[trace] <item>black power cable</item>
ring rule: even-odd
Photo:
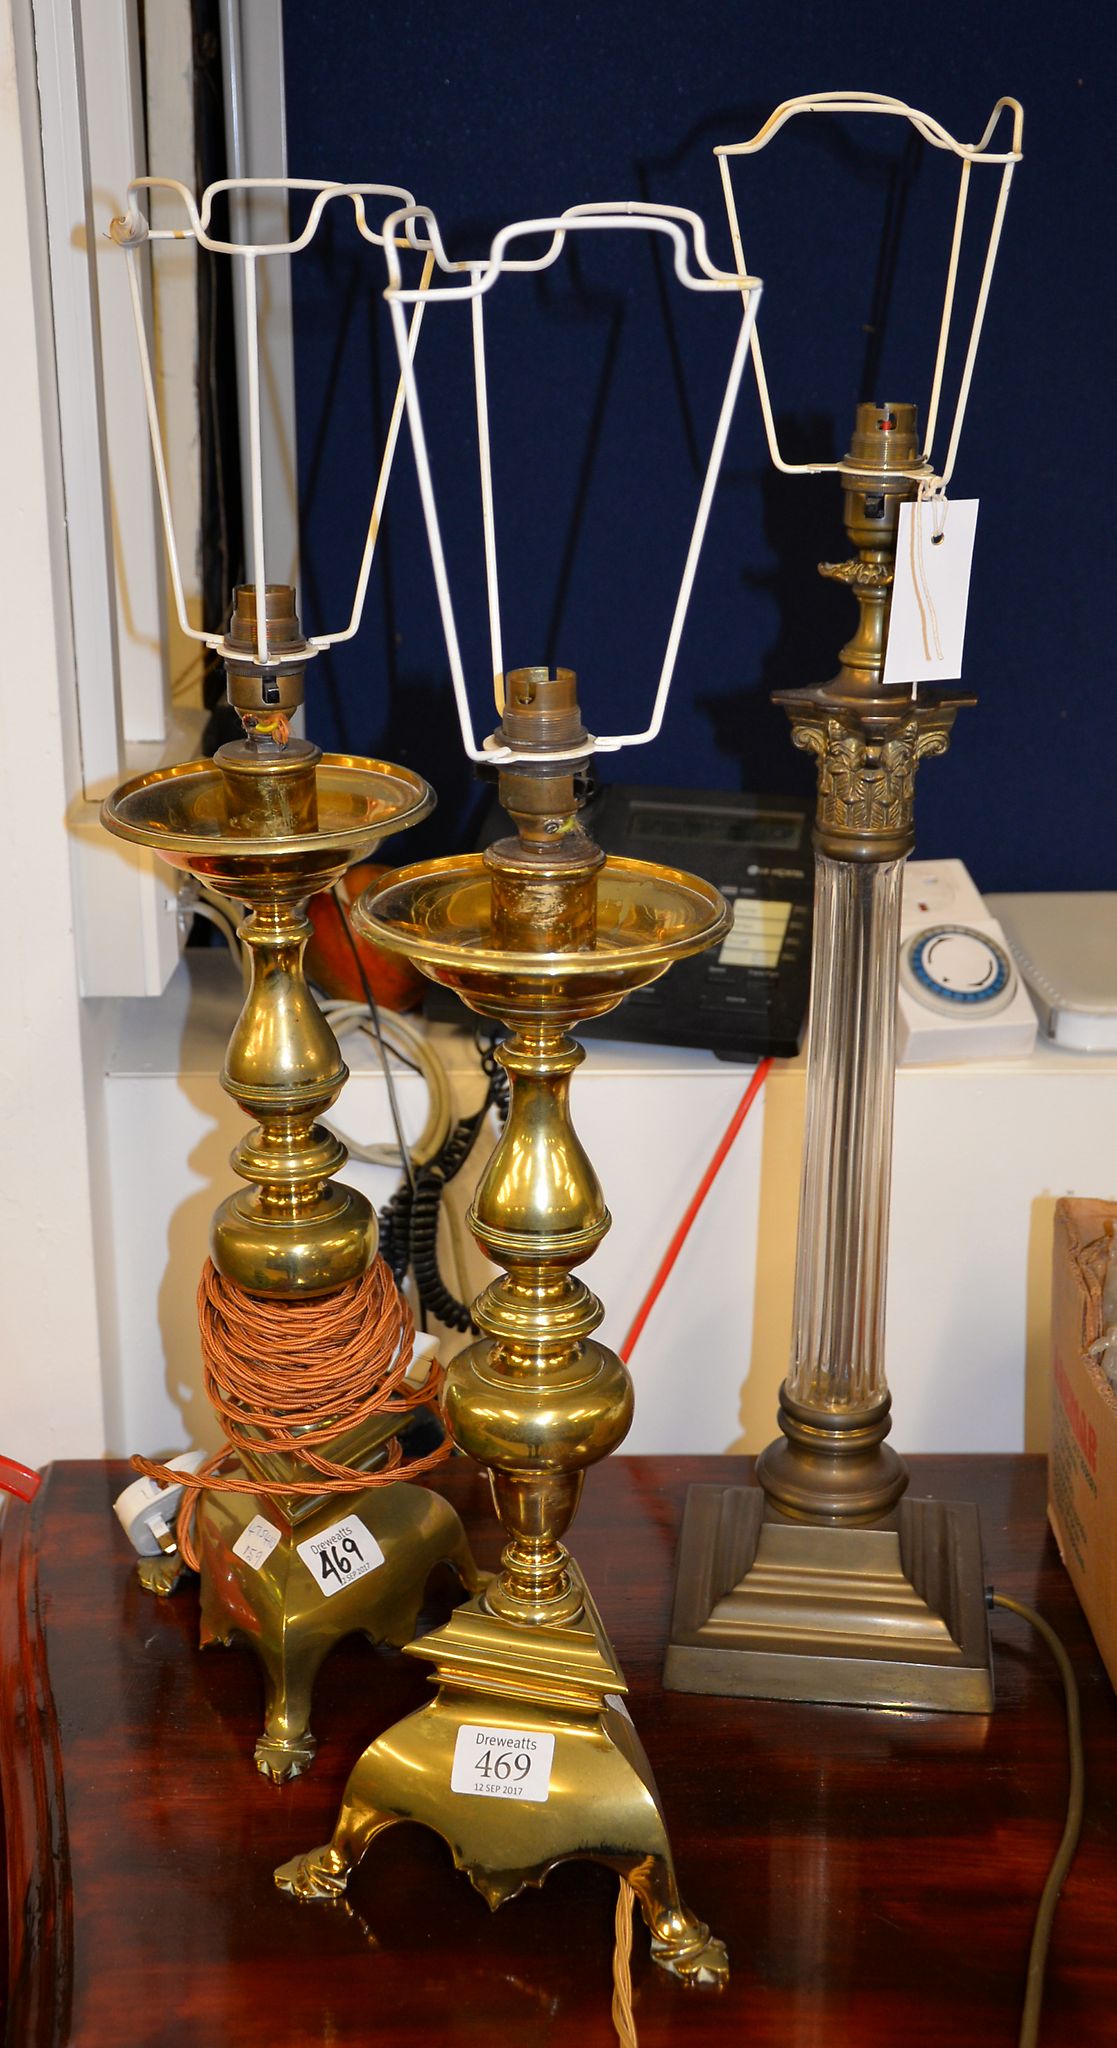
[[[987,1604],[1010,1612],[1024,1619],[1043,1639],[1057,1664],[1065,1695],[1069,1770],[1067,1805],[1064,1829],[1041,1894],[1028,1959],[1025,1999],[1017,2048],[1037,2048],[1044,1981],[1053,1920],[1060,1892],[1077,1848],[1084,1812],[1084,1761],[1079,1692],[1070,1659],[1058,1635],[1035,1610],[1023,1602],[990,1588],[987,1592]]]
[[[495,1041],[479,1045],[481,1066],[488,1082],[485,1098],[478,1110],[456,1124],[439,1155],[414,1171],[411,1181],[402,1183],[379,1214],[381,1252],[399,1284],[410,1266],[423,1308],[446,1326],[463,1332],[476,1331],[469,1307],[454,1294],[442,1277],[438,1252],[438,1221],[445,1188],[467,1162],[490,1108],[494,1108],[503,1123],[507,1115],[509,1086],[507,1076],[495,1057]]]

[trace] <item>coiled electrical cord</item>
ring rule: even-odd
[[[502,1124],[508,1115],[509,1079],[495,1056],[495,1042],[479,1045],[481,1066],[488,1083],[484,1100],[476,1112],[458,1121],[437,1157],[413,1169],[411,1181],[404,1180],[379,1213],[381,1253],[399,1285],[410,1266],[423,1310],[451,1329],[465,1333],[476,1329],[468,1306],[453,1293],[442,1276],[438,1247],[439,1216],[445,1188],[467,1162],[490,1108],[495,1108]]]
[[[438,1224],[443,1191],[467,1160],[490,1107],[495,1107],[502,1123],[508,1114],[509,1079],[495,1057],[495,1039],[479,1045],[481,1064],[488,1086],[480,1109],[458,1122],[435,1157],[419,1165],[406,1145],[392,1076],[384,1043],[378,1007],[337,887],[331,893],[355,964],[377,1040],[405,1179],[379,1213],[380,1253],[400,1288],[409,1269],[413,1272],[422,1321],[431,1314],[446,1326],[464,1333],[476,1329],[468,1306],[454,1294],[442,1278],[438,1249]]]

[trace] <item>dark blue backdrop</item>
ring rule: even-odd
[[[1113,87],[1111,11],[1089,0],[896,7],[613,0],[540,6],[517,0],[370,5],[367,0],[286,0],[287,147],[291,173],[400,182],[436,210],[453,254],[483,253],[497,226],[585,200],[651,197],[703,212],[715,260],[730,261],[713,144],[748,137],[781,98],[841,86],[899,94],[974,141],[1000,93],[1025,102],[1024,165],[1017,171],[953,491],[982,498],[964,674],[981,703],[961,718],[950,755],[920,775],[919,852],[963,856],[983,889],[1117,887],[1111,804],[1108,460],[1114,445],[1110,154],[1103,123]],[[487,304],[506,665],[554,659],[578,668],[590,726],[621,730],[646,717],[735,328],[734,302],[685,293],[642,237],[582,237],[570,264],[536,280],[502,280]],[[786,448],[826,458],[844,451],[856,398],[926,400],[956,184],[954,162],[909,141],[898,123],[802,119],[736,175],[747,258],[768,284],[761,316],[771,386]],[[853,615],[849,595],[819,582],[814,563],[845,552],[835,480],[778,478],[769,468],[751,379],[744,387],[662,737],[604,767],[617,780],[773,791],[811,786],[768,691],[830,675]],[[391,400],[394,359],[375,256],[340,220],[296,264],[296,361],[305,615],[311,631],[341,622],[350,600],[369,492],[373,432]],[[466,837],[480,797],[460,754],[409,445],[402,442],[374,588],[359,640],[312,665],[309,724],[320,743],[407,759],[435,782],[442,808],[405,852],[447,851]],[[478,729],[491,729],[466,311],[452,306],[429,313],[418,365]],[[983,244],[998,173],[975,172],[971,235]],[[971,308],[974,264],[964,275],[960,317]]]

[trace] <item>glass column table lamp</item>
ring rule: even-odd
[[[903,867],[914,841],[914,780],[920,761],[946,751],[956,712],[975,700],[954,686],[884,680],[900,506],[918,497],[942,497],[953,469],[1012,171],[1020,156],[1021,110],[1011,101],[1000,102],[979,145],[961,145],[919,111],[872,95],[832,94],[780,107],[751,143],[718,151],[737,261],[744,263],[729,160],[760,148],[795,114],[808,111],[902,114],[931,145],[960,159],[960,186],[926,435],[911,404],[859,405],[849,452],[839,464],[788,464],[778,449],[758,336],[752,350],[772,456],[779,469],[840,474],[852,559],[820,566],[822,575],[846,582],[861,612],[832,682],[777,694],[791,721],[793,742],[817,761],[816,885],[807,1085],[790,1367],[780,1395],[780,1436],[757,1461],[758,1488],[692,1488],[680,1545],[666,1684],[679,1690],[981,1712],[994,1703],[980,1534],[974,1507],[907,1498],[907,1466],[888,1444],[890,1401],[883,1363],[894,1079],[894,1030]],[[931,462],[972,166],[982,162],[1001,167],[1000,188],[942,474]],[[1013,115],[1010,148],[991,146],[1003,110]]]
[[[399,394],[380,466],[351,618],[343,632],[305,638],[290,587],[267,582],[260,443],[256,266],[308,245],[328,204],[351,205],[361,233],[379,245],[365,211],[410,199],[399,187],[310,185],[307,226],[287,244],[251,245],[220,241],[209,230],[215,187],[200,202],[172,181],[145,179],[179,195],[183,227],[150,231],[138,204],[111,229],[130,265],[145,394],[180,626],[218,653],[244,734],[206,759],[129,780],[105,802],[102,822],[118,837],[142,844],[249,912],[239,934],[251,961],[251,985],[230,1040],[221,1082],[253,1122],[231,1159],[246,1186],[217,1209],[198,1304],[207,1389],[228,1438],[225,1453],[203,1470],[190,1533],[139,1568],[151,1590],[169,1592],[187,1559],[201,1570],[201,1643],[241,1641],[254,1650],[265,1672],[266,1718],[254,1759],[277,1782],[307,1769],[316,1748],[309,1721],[313,1680],[328,1649],[349,1632],[401,1644],[411,1638],[432,1566],[447,1560],[470,1589],[480,1584],[455,1512],[435,1493],[400,1481],[439,1461],[404,1457],[397,1435],[415,1405],[433,1399],[438,1374],[425,1387],[411,1371],[412,1318],[377,1253],[376,1221],[365,1197],[336,1179],[347,1152],[321,1122],[348,1077],[337,1042],[305,979],[306,900],[432,807],[432,793],[419,775],[385,762],[325,753],[290,732],[310,659],[358,627],[403,405]],[[186,617],[142,305],[139,257],[151,234],[191,234],[201,247],[235,264],[246,313],[254,580],[237,589],[227,632],[201,634]],[[143,1458],[135,1462],[152,1481],[173,1485],[182,1475]],[[417,304],[404,352],[414,348],[422,306]]]
[[[595,750],[651,737],[661,718],[746,350],[758,289],[754,280],[714,270],[696,217],[672,209],[583,209],[501,231],[488,262],[464,267],[464,282],[432,286],[427,299],[470,304],[481,423],[481,487],[499,725],[484,749],[475,746],[442,551],[415,375],[407,366],[398,270],[389,290],[447,643],[468,753],[493,762],[512,833],[487,851],[407,868],[361,905],[363,929],[510,1030],[499,1053],[512,1081],[509,1122],[477,1189],[469,1224],[483,1252],[503,1270],[473,1305],[480,1336],[449,1365],[442,1406],[453,1440],[486,1467],[507,1545],[495,1580],[410,1650],[433,1667],[434,1697],[371,1744],[352,1771],[331,1842],[281,1868],[276,1880],[304,1899],[336,1896],[374,1839],[395,1821],[421,1821],[448,1841],[454,1860],[494,1908],[567,1858],[588,1857],[607,1864],[633,1887],[651,1934],[654,1959],[687,1983],[719,1983],[727,1973],[724,1947],[682,1902],[652,1771],[624,1705],[625,1679],[566,1539],[588,1466],[619,1446],[632,1418],[632,1386],[622,1361],[596,1340],[602,1305],[575,1273],[610,1227],[602,1190],[570,1121],[569,1085],[585,1054],[569,1032],[578,1021],[601,1014],[728,930],[728,910],[713,887],[666,867],[602,855],[579,822],[584,767]],[[532,666],[504,672],[484,384],[483,299],[502,270],[534,270],[553,262],[574,230],[651,232],[668,240],[681,282],[699,291],[744,292],[744,308],[648,731],[595,742],[583,726],[572,672]],[[526,234],[552,237],[542,260],[511,253]]]

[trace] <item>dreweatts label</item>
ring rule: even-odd
[[[355,1583],[384,1564],[384,1554],[376,1541],[358,1518],[352,1515],[298,1544],[297,1553],[309,1570],[322,1593],[329,1598]]]
[[[545,1803],[548,1799],[555,1742],[553,1734],[464,1724],[457,1730],[450,1789],[463,1794]]]

